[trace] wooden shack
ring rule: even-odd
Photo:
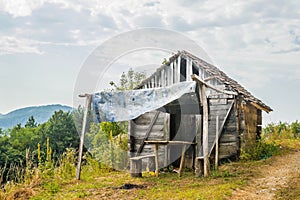
[[[217,155],[218,159],[235,159],[239,157],[242,148],[250,148],[249,144],[255,142],[260,137],[262,126],[262,111],[269,113],[272,109],[254,96],[244,88],[237,82],[230,78],[218,68],[193,55],[186,51],[180,51],[171,57],[149,77],[143,81],[136,89],[142,89],[164,87],[181,82],[188,81],[196,81],[197,85],[195,93],[185,95],[159,109],[144,114],[129,122],[129,147],[131,163],[131,176],[141,176],[141,172],[147,168],[154,169],[156,164],[156,171],[160,168],[170,166],[184,168],[194,168],[197,175],[208,174],[210,161]]]

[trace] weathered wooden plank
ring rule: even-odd
[[[196,150],[196,156],[198,156],[203,155],[202,140],[202,115],[196,115],[196,143],[197,141]]]
[[[139,125],[141,124],[137,125],[134,127],[134,129],[135,131],[141,133],[141,132],[144,133],[143,136],[148,129],[149,127],[149,124],[145,125]],[[152,128],[153,131],[163,131],[164,127],[164,124],[157,124],[155,123]]]
[[[224,144],[220,145],[219,151],[219,155],[220,159],[222,157],[229,157],[233,155],[236,155],[237,153],[238,147],[239,146],[235,144],[229,145],[222,145]]]
[[[164,139],[164,135],[162,131],[159,131],[155,132],[151,132],[151,133],[148,138],[153,139],[151,138]],[[137,134],[133,137],[135,138],[136,142],[140,139],[144,139],[145,138],[145,134],[146,133],[142,134],[142,132]]]
[[[209,95],[208,98],[215,99],[220,99],[218,98],[223,99],[233,99],[234,97],[234,95],[230,95],[221,93],[213,93]],[[222,86],[221,88],[218,84],[217,88],[224,90],[225,90]]]
[[[184,144],[182,148],[181,161],[180,160],[179,174],[179,178],[181,175],[181,173],[183,166],[185,158],[186,144]]]
[[[154,76],[151,80],[151,88],[152,88],[156,87],[154,86],[155,84],[155,80]]]
[[[130,173],[131,177],[142,177],[142,160],[131,160],[130,163]]]
[[[154,144],[154,148],[155,160],[155,173],[156,177],[158,177],[159,169],[159,162],[158,158],[159,160],[158,153],[158,144]]]
[[[178,60],[174,60],[173,63],[174,64],[173,67],[173,83],[177,83],[177,78],[178,68],[177,64],[178,66],[177,61]]]
[[[139,156],[133,157],[131,157],[130,160],[139,160],[152,157],[156,157],[155,156],[154,154],[150,154],[146,155]]]
[[[220,143],[236,142],[237,142],[238,138],[234,135],[225,134],[227,135],[222,134],[222,136],[220,138]]]
[[[222,132],[225,125],[226,121],[230,114],[234,104],[234,101],[233,101],[230,106],[230,108],[229,108],[225,117],[221,124],[218,135],[220,136]],[[210,155],[212,151],[212,149],[211,147],[209,154]]]
[[[166,86],[166,73],[165,69],[161,71],[161,86],[164,87]]]
[[[204,172],[204,162],[203,157],[196,157],[195,162],[195,176],[198,177],[202,176],[202,175]]]
[[[157,81],[157,87],[161,87],[162,83],[162,78],[160,72],[157,76],[158,81],[157,79],[158,83]]]
[[[226,148],[227,147],[233,147],[237,148],[238,147],[237,142],[228,142],[224,143],[220,143],[220,149],[222,147]]]
[[[222,105],[214,106],[210,106],[210,111],[214,111],[219,110],[219,111],[223,110],[227,111],[225,110],[228,110],[228,106],[229,108],[228,104],[226,105]]]
[[[209,100],[209,104],[212,105],[218,105],[222,104],[223,105],[227,105],[228,104],[228,100],[223,98],[219,99],[214,99],[210,98]]]
[[[86,127],[87,119],[88,112],[90,108],[92,99],[92,95],[88,94],[86,94],[85,97],[86,97],[85,104],[86,104],[85,107],[83,119],[82,126],[80,141],[79,150],[78,161],[76,173],[76,177],[79,181],[80,180],[81,170],[82,155],[83,151],[84,141]]]
[[[218,156],[219,152],[219,118],[217,115],[216,120],[216,131],[215,131],[216,133],[215,138],[216,136],[216,141],[215,156],[215,169],[219,168],[218,167],[218,158],[219,154]]]
[[[233,95],[237,95],[237,93],[232,91],[225,90],[221,90],[217,88],[212,85],[209,84],[204,81],[198,76],[194,74],[192,75],[192,79],[197,81],[198,82],[205,85],[207,87],[219,92],[226,94]]]
[[[177,62],[176,69],[177,67],[176,72],[176,76],[175,74],[176,78],[176,82],[180,82],[180,72],[181,60],[181,56],[179,56],[178,55]]]
[[[165,114],[164,121],[164,127],[163,132],[165,137],[163,138],[166,140],[170,140],[170,114]],[[169,150],[168,146],[165,146],[164,149],[165,152],[164,159],[165,157],[164,162],[164,166],[167,166],[169,163],[169,159],[170,161],[169,157],[170,153],[169,155]]]
[[[233,122],[232,125],[226,125],[224,128],[224,134],[229,134],[234,133],[236,136],[237,132],[237,127],[233,125]]]
[[[154,117],[154,113],[149,114],[149,113],[142,115],[134,120],[133,123],[133,125],[138,126],[146,126],[150,124],[151,123],[151,119]],[[164,123],[164,118],[162,117],[158,117],[157,121],[156,121],[155,125],[163,125]]]
[[[209,158],[208,140],[208,106],[206,94],[206,87],[205,85],[200,83],[200,94],[201,100],[203,107],[203,145],[204,163],[204,177],[207,177],[209,174],[209,161],[208,156]]]
[[[174,64],[172,61],[170,64],[170,78],[169,76],[170,84],[168,85],[172,85],[174,82]]]
[[[187,76],[186,80],[188,81],[191,81],[192,79],[191,80],[192,70],[192,60],[191,59],[187,57],[186,60],[187,64],[186,62],[186,78]]]
[[[158,110],[155,114],[155,115],[152,120],[149,126],[145,132],[144,139],[140,147],[137,151],[137,155],[135,156],[138,156],[143,150],[145,143],[146,140],[148,139],[152,129],[155,123],[158,118],[159,114]]]
[[[148,141],[144,141],[148,144],[157,144],[172,145],[184,145],[191,144],[189,145],[193,144],[193,145],[197,143],[186,141],[175,141],[171,140],[173,141],[161,140],[146,140]]]

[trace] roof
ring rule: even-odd
[[[259,99],[255,97],[248,91],[236,81],[232,79],[228,76],[225,73],[215,66],[195,56],[188,52],[183,50],[184,51],[180,51],[169,58],[169,59],[166,63],[156,70],[156,72],[148,78],[143,81],[142,84],[152,77],[156,73],[163,69],[166,65],[168,65],[180,56],[183,57],[188,57],[192,59],[193,63],[205,69],[205,71],[209,72],[213,77],[217,79],[224,84],[231,90],[237,92],[241,97],[242,95],[243,99],[250,103],[257,108],[265,111],[268,113],[274,110],[264,103]]]

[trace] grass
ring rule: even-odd
[[[82,167],[82,171],[81,180],[79,181],[74,178],[75,174],[75,166],[70,170],[70,166],[65,166],[66,170],[55,169],[58,175],[43,177],[39,176],[33,177],[30,181],[20,184],[7,184],[4,188],[0,190],[0,199],[32,199],[36,200],[49,199],[125,199],[205,199],[230,199],[232,193],[235,189],[244,187],[249,184],[249,179],[259,177],[259,168],[267,165],[273,160],[269,159],[265,159],[257,161],[241,161],[223,164],[217,171],[211,171],[211,176],[207,178],[195,178],[192,170],[184,170],[182,177],[178,177],[177,173],[160,173],[158,178],[154,177],[152,173],[144,173],[142,178],[131,178],[128,172],[122,172],[114,171],[101,167],[95,163],[91,162],[91,164]],[[296,177],[289,182],[287,186],[277,191],[276,195],[276,199],[294,199],[298,197],[300,188],[299,181],[300,177]],[[279,147],[281,155],[300,149],[300,139],[287,139],[285,140],[276,140],[275,144]],[[139,185],[144,187],[136,189],[119,189],[119,187],[127,183]]]
[[[57,184],[51,186],[43,187],[43,191],[33,197],[33,199],[74,199],[78,198],[99,199],[111,198],[122,199],[183,199],[223,199],[224,196],[230,196],[232,190],[242,185],[243,183],[237,175],[232,176],[222,175],[228,173],[226,172],[219,171],[220,176],[218,176],[207,178],[195,178],[193,172],[188,171],[184,173],[183,177],[179,178],[177,174],[171,173],[161,173],[158,178],[157,178],[145,173],[143,178],[131,178],[128,173],[120,172],[110,172],[96,175],[87,179],[83,179],[79,181],[73,180],[68,183],[59,186],[59,190],[56,190]],[[126,183],[128,183],[145,186],[140,189],[134,189],[128,190],[120,189],[118,188]]]
[[[36,184],[28,188],[28,191],[23,191],[23,196],[26,195],[36,200],[45,199],[131,199],[223,199],[230,196],[233,190],[246,184],[248,179],[253,173],[249,168],[252,162],[239,162],[235,163],[231,163],[220,166],[219,171],[211,171],[211,176],[207,178],[195,178],[192,170],[185,170],[181,178],[175,173],[160,173],[158,178],[154,177],[152,173],[144,173],[142,178],[131,178],[129,173],[99,169],[92,172],[87,165],[83,167],[82,179],[80,181],[72,179],[61,181],[57,181],[57,179],[52,179],[40,180],[40,184]],[[143,186],[142,188],[129,190],[119,189],[121,186],[128,183]],[[10,197],[18,195],[19,191],[15,188],[14,193],[11,193]],[[24,185],[20,185],[19,188],[24,188]]]

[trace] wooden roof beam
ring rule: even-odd
[[[197,83],[203,84],[207,87],[219,92],[230,95],[238,95],[238,93],[237,92],[224,90],[219,89],[212,85],[208,83],[203,80],[198,76],[195,74],[191,75],[191,76],[193,80],[199,82]]]
[[[251,106],[252,105],[257,108],[257,109],[262,110],[268,113],[272,111],[272,108],[271,110],[264,107],[254,102],[251,102]]]

